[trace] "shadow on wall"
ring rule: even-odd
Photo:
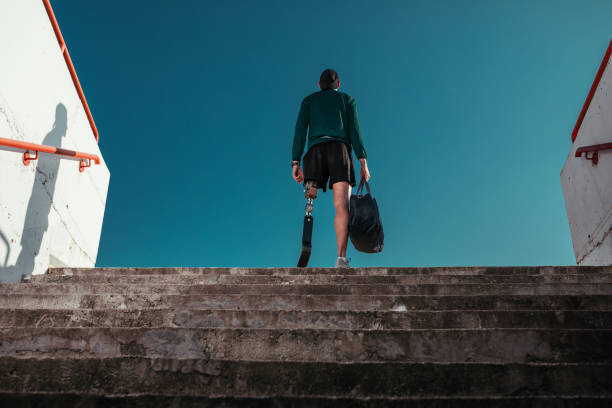
[[[32,164],[36,164],[35,177],[26,212],[20,244],[21,248],[16,264],[9,266],[0,264],[0,281],[7,282],[18,282],[23,275],[30,276],[35,269],[36,258],[40,252],[43,238],[48,229],[49,217],[52,206],[60,161],[57,156],[42,153]],[[61,148],[62,138],[66,136],[67,126],[67,111],[64,104],[60,103],[56,106],[55,121],[52,128],[43,140],[42,144]],[[48,260],[42,260],[43,264],[48,264]]]
[[[0,238],[6,246],[6,253],[5,258],[1,264],[0,263],[0,268],[5,267],[8,265],[8,261],[10,254],[10,244],[8,240],[1,230],[0,231]]]

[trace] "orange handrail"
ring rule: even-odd
[[[586,159],[592,161],[592,165],[595,166],[598,162],[599,156],[598,152],[600,151],[612,149],[612,142],[606,143],[580,147],[576,150],[575,155],[576,158],[580,158],[584,152],[584,154]],[[592,153],[590,157],[588,153]]]
[[[601,79],[609,61],[612,55],[612,40],[611,40],[603,59],[591,88],[587,96],[586,100],[580,113],[577,121],[572,132],[571,139],[573,143],[575,141],[587,111],[598,87]]]
[[[99,139],[98,132],[84,94],[83,90],[81,86],[69,53],[60,30],[59,26],[52,9],[49,0],[43,0],[44,5],[60,46],[61,51],[63,55],[78,95],[81,101],[88,119],[96,140],[97,142]]]
[[[24,151],[22,160],[24,165],[29,165],[30,161],[38,159],[38,153],[40,152],[59,155],[74,158],[79,160],[79,171],[83,172],[85,168],[90,167],[92,161],[96,164],[100,164],[100,158],[96,155],[69,150],[51,146],[37,144],[15,140],[12,139],[0,138],[0,146],[3,146]],[[37,153],[34,157],[30,156],[29,152],[33,151]]]

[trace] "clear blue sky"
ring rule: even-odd
[[[612,33],[612,2],[608,1],[274,1],[119,1],[87,2],[56,0],[52,3],[100,132],[100,147],[112,174],[97,262],[98,266],[295,266],[299,253],[304,201],[300,187],[290,177],[290,148],[300,100],[315,90],[320,71],[330,66],[339,72],[343,90],[356,98],[372,175],[371,186],[380,206],[386,237],[385,251],[377,255],[359,253],[349,246],[349,256],[355,266],[520,265],[575,264],[559,175],[571,145],[570,134]],[[333,266],[336,254],[331,193],[316,200],[314,246],[310,266]]]

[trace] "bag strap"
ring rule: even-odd
[[[366,188],[368,193],[369,194],[371,195],[369,184],[364,178],[362,178],[356,192],[358,194],[356,195],[361,195],[361,192],[363,189],[364,184]]]

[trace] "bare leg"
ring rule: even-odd
[[[333,199],[335,210],[335,217],[334,222],[337,238],[338,257],[346,257],[346,253],[348,238],[349,199],[351,191],[351,187],[348,182],[339,182],[333,184]]]

